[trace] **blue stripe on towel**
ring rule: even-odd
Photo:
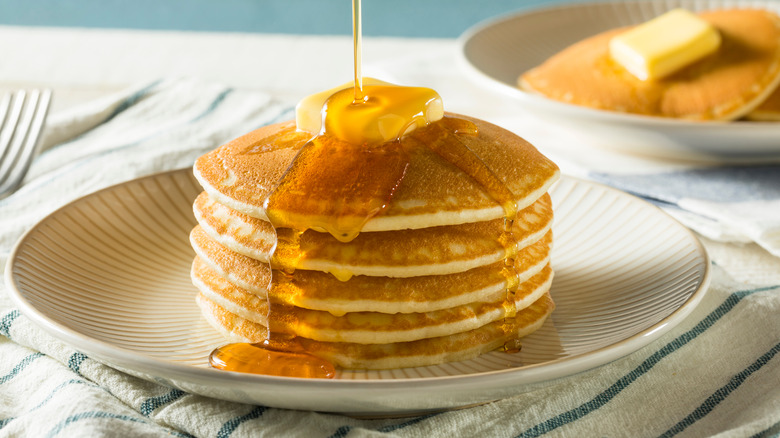
[[[748,438],[775,438],[780,436],[780,421],[772,425],[768,428],[760,432],[753,435]]]
[[[690,330],[682,334],[664,346],[651,355],[637,367],[618,380],[604,391],[591,400],[573,409],[558,415],[523,432],[517,437],[537,437],[581,418],[605,405],[637,379],[646,373],[667,356],[673,353],[703,333],[729,312],[744,298],[755,293],[779,289],[779,285],[734,292],[720,305]]]
[[[125,111],[134,105],[143,98],[150,94],[150,92],[160,84],[163,80],[158,79],[137,91],[123,100],[100,124],[106,123],[121,113]]]
[[[92,128],[74,137],[41,152],[40,156],[45,155],[51,151],[81,138],[99,126],[106,123],[131,107],[143,98],[150,94],[150,92],[160,84],[163,80],[157,80],[138,90],[120,102],[108,116],[97,124]]]
[[[148,417],[157,409],[176,400],[187,394],[185,392],[178,389],[173,389],[166,394],[156,397],[148,398],[141,403],[139,410],[141,414]]]
[[[640,196],[676,204],[681,198],[688,198],[716,202],[731,202],[773,200],[780,200],[780,165],[763,165],[761,166],[724,167],[705,168],[652,174],[619,174],[597,173],[589,174],[594,180]]]
[[[30,409],[26,413],[34,411],[41,408],[54,398],[55,395],[62,389],[68,386],[75,384],[81,384],[89,386],[89,387],[98,388],[108,393],[110,393],[108,390],[95,384],[91,382],[86,381],[77,379],[72,379],[67,381],[60,384],[52,390],[48,396],[34,407]],[[0,419],[0,430],[11,421],[17,417],[8,417],[10,418]]]
[[[244,415],[236,417],[224,423],[216,435],[217,438],[227,438],[244,422],[254,419],[259,418],[267,408],[263,406],[257,406],[251,411]]]
[[[79,375],[81,375],[80,368],[81,364],[89,357],[82,352],[76,352],[69,357],[67,364],[70,369]]]
[[[226,88],[228,89],[222,91],[202,113],[192,119],[187,123],[193,123],[198,121],[205,117],[214,111],[225,99],[228,95],[235,90],[231,88]]]
[[[441,414],[444,412],[436,412],[411,419],[401,423],[386,426],[376,429],[376,431],[386,433],[395,431],[415,424]],[[327,438],[345,438],[353,428],[348,425],[340,427],[332,434]]]
[[[678,434],[711,412],[722,401],[742,384],[751,375],[760,369],[774,357],[780,350],[780,342],[771,349],[742,371],[736,375],[724,386],[720,388],[714,393],[700,406],[689,415],[667,431],[660,437],[672,437]]]
[[[137,423],[146,424],[155,427],[172,435],[187,438],[192,438],[192,435],[176,431],[172,431],[147,420],[143,418],[133,417],[126,415],[118,414],[102,411],[89,411],[73,415],[68,417],[53,428],[49,432],[46,436],[51,437],[57,435],[61,432],[68,426],[79,421],[87,419],[113,419]]]
[[[433,417],[440,415],[443,412],[437,412],[418,417],[404,422],[399,424],[391,425],[387,426],[377,429],[378,431],[383,432],[390,432],[398,430],[415,424]]]
[[[150,424],[143,419],[101,411],[91,411],[89,412],[84,412],[67,417],[66,419],[55,426],[47,435],[47,437],[52,437],[58,434],[69,425],[84,419],[102,418],[117,419],[125,421]]]
[[[347,425],[339,427],[332,435],[331,435],[327,438],[343,438],[350,432],[352,428]]]
[[[0,377],[0,384],[3,384],[12,379],[27,367],[31,363],[37,359],[43,356],[43,354],[38,352],[39,353],[34,353],[27,356],[21,361],[12,369],[10,373]]]
[[[62,388],[75,384],[81,384],[89,386],[94,388],[98,388],[102,389],[107,392],[109,391],[93,383],[78,379],[71,379],[67,381],[62,383],[53,389],[47,397],[37,405],[28,411],[29,412],[36,410],[40,408],[50,401]]]
[[[10,339],[10,328],[14,321],[21,315],[20,311],[15,309],[8,313],[4,315],[0,321],[0,334]]]

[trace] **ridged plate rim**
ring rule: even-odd
[[[51,335],[103,363],[138,377],[176,387],[193,393],[240,402],[261,403],[277,407],[351,413],[358,415],[393,415],[454,408],[513,395],[604,364],[636,351],[670,330],[684,319],[702,299],[710,281],[710,262],[706,251],[694,234],[657,208],[633,196],[599,184],[566,176],[551,190],[563,184],[571,187],[602,191],[633,206],[639,206],[659,220],[666,221],[687,239],[685,243],[695,254],[692,259],[700,273],[695,280],[695,288],[681,305],[655,324],[633,335],[588,352],[543,363],[463,375],[355,380],[312,380],[230,373],[178,363],[141,354],[83,334],[66,325],[53,320],[29,301],[26,295],[33,292],[24,289],[17,280],[15,270],[18,256],[43,224],[79,203],[109,195],[116,190],[183,173],[191,173],[190,169],[179,169],[133,180],[98,191],[67,204],[40,221],[21,237],[10,254],[5,273],[9,294],[25,315]],[[428,399],[420,399],[421,394],[429,395]]]

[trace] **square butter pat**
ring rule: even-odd
[[[665,77],[694,62],[716,51],[720,45],[721,40],[719,32],[711,25],[691,12],[681,9],[674,9],[611,39],[609,45],[610,56],[640,80],[657,79]]]

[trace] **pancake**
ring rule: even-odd
[[[345,368],[389,368],[428,365],[469,358],[505,345],[514,350],[517,338],[536,330],[555,307],[549,295],[553,274],[550,264],[553,214],[548,188],[559,176],[558,167],[520,137],[488,123],[474,119],[449,116],[391,142],[375,145],[350,146],[356,165],[343,172],[367,172],[349,183],[369,187],[385,165],[384,157],[403,155],[400,180],[393,172],[391,196],[367,199],[385,203],[380,214],[363,216],[370,218],[354,234],[353,219],[334,212],[368,211],[364,207],[353,209],[363,198],[348,197],[355,192],[306,173],[338,176],[343,167],[334,166],[335,172],[319,172],[328,162],[310,161],[312,149],[319,156],[344,152],[338,142],[303,149],[312,136],[296,130],[293,122],[272,125],[247,134],[197,159],[193,172],[205,190],[194,202],[193,211],[198,223],[189,236],[196,254],[191,274],[204,318],[229,339],[250,342],[291,338],[311,354]],[[289,183],[281,193],[293,202],[276,203],[271,215],[293,225],[272,226],[264,207],[270,192],[278,195],[281,176]],[[297,185],[293,176],[303,168],[305,184]],[[327,232],[311,224],[337,224]],[[373,154],[374,165],[366,165],[362,157]]]
[[[342,342],[322,342],[301,337],[297,339],[305,351],[323,358],[340,367],[350,369],[386,369],[422,366],[469,359],[501,347],[504,343],[515,335],[507,335],[502,327],[503,321],[499,320],[472,330],[451,335],[424,339],[408,342],[362,344]],[[266,326],[248,320],[228,311],[200,293],[196,299],[206,320],[232,342],[244,342],[259,343],[266,339]],[[536,301],[515,315],[516,336],[524,336],[538,329],[554,309],[554,304],[549,295],[545,294]]]
[[[780,121],[780,86],[778,86],[772,94],[767,98],[754,110],[749,113],[746,118],[755,121]]]
[[[736,9],[704,12],[698,15],[713,25],[721,34],[722,42],[718,51],[665,78],[652,81],[639,80],[610,58],[608,48],[609,39],[629,28],[611,30],[583,40],[561,51],[539,66],[523,74],[519,79],[520,88],[559,101],[604,110],[692,120],[734,120],[747,114],[760,105],[780,84],[780,18],[772,12],[761,10]]]
[[[292,275],[292,281],[278,284],[271,295],[272,302],[309,309],[327,311],[335,315],[340,315],[349,312],[373,312],[396,313],[429,312],[458,306],[479,301],[491,301],[506,294],[507,278],[500,272],[504,265],[503,261],[455,274],[439,276],[435,275],[406,278],[394,278],[371,276],[356,276],[345,282],[340,281],[331,275],[323,272],[304,270],[296,270]],[[268,297],[267,285],[271,282],[271,270],[268,264],[229,250],[209,237],[199,226],[191,232],[190,240],[200,261],[226,280],[264,300]],[[550,262],[549,254],[552,243],[552,233],[548,232],[542,239],[518,252],[515,258],[516,281],[521,284],[538,273]]]
[[[544,194],[541,198],[520,212],[514,222],[510,241],[496,240],[503,232],[503,219],[483,222],[409,230],[363,233],[350,242],[342,243],[329,234],[308,230],[302,234],[300,242],[301,255],[297,260],[297,269],[330,272],[343,281],[354,275],[401,277],[451,274],[494,263],[503,260],[509,250],[511,254],[538,241],[552,225],[552,205],[549,195]],[[265,262],[269,261],[272,248],[276,245],[276,235],[270,223],[238,212],[214,201],[204,192],[196,199],[193,210],[200,226],[213,239],[233,251]]]
[[[405,172],[402,183],[394,193],[391,201],[382,214],[369,219],[362,228],[363,232],[415,229],[501,219],[506,215],[501,206],[488,195],[480,184],[424,146],[418,147],[419,143],[412,134],[399,139],[401,148],[413,150],[414,156]],[[195,176],[209,196],[219,203],[252,217],[268,220],[263,207],[264,201],[303,145],[311,138],[310,134],[297,131],[293,120],[264,127],[236,139],[197,159],[193,169]],[[508,131],[484,121],[458,115],[457,117],[474,123],[480,132],[476,136],[462,135],[456,137],[484,162],[514,195],[518,210],[526,208],[542,196],[559,176],[559,168],[523,139]],[[317,200],[308,200],[317,209]],[[312,217],[310,223],[316,223],[316,217]]]
[[[477,301],[459,306],[430,312],[412,313],[353,312],[338,316],[325,311],[312,310],[286,305],[274,306],[274,311],[269,313],[267,302],[248,291],[237,287],[212,270],[199,259],[195,259],[192,270],[192,279],[202,295],[226,310],[247,320],[270,328],[272,332],[296,336],[314,340],[330,342],[345,342],[366,344],[404,342],[449,335],[475,329],[504,317],[504,294],[499,294],[488,301]],[[552,279],[552,271],[548,265],[541,271],[520,285],[515,294],[515,304],[518,312],[529,306],[549,290]]]

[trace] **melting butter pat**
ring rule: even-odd
[[[438,93],[431,89],[423,87],[410,87],[395,85],[372,78],[365,78],[363,82],[363,98],[355,101],[354,84],[349,84],[309,96],[301,100],[296,108],[296,119],[297,129],[315,135],[330,135],[353,144],[377,144],[399,139],[414,130],[440,120],[444,115],[443,103]]]
[[[300,100],[296,106],[296,123],[297,129],[315,135],[319,134],[322,127],[322,109],[327,100],[333,95],[342,90],[354,88],[354,82],[348,82],[340,86],[310,95]],[[393,85],[390,83],[372,78],[363,78],[363,85]]]
[[[720,45],[721,39],[719,32],[711,25],[691,12],[681,9],[674,9],[613,38],[609,44],[610,56],[632,74],[641,80],[651,80],[665,77],[716,51]]]

